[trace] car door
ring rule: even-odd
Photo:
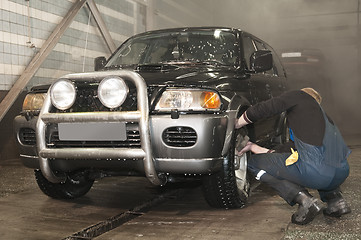
[[[259,102],[268,100],[274,96],[279,95],[280,91],[276,91],[280,80],[277,73],[277,69],[275,67],[270,70],[266,72],[257,73],[250,71],[249,59],[251,55],[254,51],[261,50],[269,50],[266,45],[260,40],[250,35],[244,34],[242,39],[244,50],[244,55],[245,59],[249,72],[250,77],[249,84],[250,90],[253,96],[252,103],[253,105]],[[275,136],[277,128],[280,118],[279,116],[275,116],[269,118],[258,121],[251,126],[250,127],[254,139],[252,140],[260,143],[267,142],[273,137]]]

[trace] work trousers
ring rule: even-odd
[[[298,193],[306,188],[316,189],[319,193],[322,201],[326,201],[327,197],[340,191],[339,187],[347,177],[349,173],[349,168],[347,164],[339,168],[333,167],[327,165],[314,167],[310,163],[300,160],[293,164],[288,166],[285,165],[285,161],[290,155],[290,153],[267,153],[263,154],[252,154],[248,162],[248,168],[253,175],[260,177],[259,181],[266,183],[276,191],[288,204],[292,205],[296,204],[293,201]]]

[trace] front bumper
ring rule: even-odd
[[[190,173],[209,173],[218,169],[222,162],[222,156],[227,148],[227,141],[229,144],[229,136],[232,135],[233,124],[228,124],[229,116],[235,115],[233,111],[222,114],[194,114],[179,115],[177,119],[166,116],[157,115],[149,116],[149,111],[147,89],[144,79],[137,73],[123,70],[97,73],[71,74],[63,77],[73,81],[91,79],[103,79],[108,76],[118,76],[133,83],[136,87],[137,105],[137,111],[83,112],[52,113],[50,94],[47,95],[37,120],[33,119],[29,121],[30,129],[35,129],[36,146],[26,146],[20,141],[22,159],[26,161],[25,165],[40,168],[43,174],[50,182],[57,183],[64,181],[66,176],[57,176],[56,169],[65,172],[81,168],[124,169],[124,167],[144,173],[151,182],[156,185],[161,185],[166,182],[165,173],[185,174]],[[49,132],[49,126],[57,129],[60,137],[60,124],[77,124],[82,127],[82,123],[127,123],[135,124],[139,133],[140,145],[131,147],[102,146],[84,147],[83,142],[78,140],[78,146],[66,147],[55,147],[47,145],[53,136]],[[189,131],[195,133],[196,141],[189,145],[182,146],[165,143],[164,138],[168,133],[164,133],[169,127],[176,128],[185,128]],[[21,118],[17,118],[19,126],[27,124]],[[17,129],[18,135],[22,129]],[[78,134],[70,134],[76,137]],[[21,140],[20,135],[17,140]],[[34,163],[37,159],[38,163]]]
[[[187,115],[180,115],[178,119],[173,119],[168,115],[150,116],[150,121],[151,143],[156,172],[175,174],[201,174],[210,173],[219,170],[223,162],[222,151],[225,143],[228,121],[228,115],[200,114],[191,114]],[[68,172],[83,168],[109,169],[123,171],[135,171],[144,173],[144,169],[141,155],[137,158],[120,158],[117,154],[119,150],[114,148],[108,156],[104,158],[97,148],[85,148],[81,150],[88,153],[88,157],[76,157],[80,152],[71,148],[67,148],[67,157],[48,156],[51,158],[51,165],[54,170]],[[38,155],[36,145],[25,144],[20,135],[23,129],[32,129],[35,135],[37,117],[27,120],[22,116],[15,117],[15,129],[20,150],[20,158],[25,166],[32,168],[40,168]],[[192,146],[180,147],[170,146],[164,139],[164,134],[165,130],[176,127],[186,127],[194,130],[197,137],[196,141]]]

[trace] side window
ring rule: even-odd
[[[243,36],[243,42],[244,56],[248,69],[250,66],[250,57],[253,52],[256,51],[255,46],[252,39],[249,37],[245,36],[244,38]]]
[[[257,48],[257,50],[267,50],[267,49],[264,44],[256,40],[254,40],[255,44]]]
[[[284,70],[284,69],[281,62],[279,58],[273,50],[272,51],[273,59],[274,63],[275,73],[277,76],[283,76],[285,75]]]

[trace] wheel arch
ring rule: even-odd
[[[231,99],[228,105],[227,111],[228,113],[228,123],[226,131],[225,139],[222,151],[222,156],[226,156],[229,150],[232,137],[234,133],[235,127],[234,129],[235,119],[240,117],[244,111],[245,111],[249,108],[251,104],[250,103],[245,97],[238,95],[234,95]]]

